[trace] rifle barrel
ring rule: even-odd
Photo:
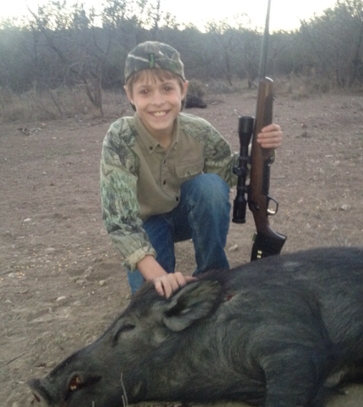
[[[267,9],[265,26],[262,45],[261,50],[260,64],[259,71],[259,78],[260,80],[266,77],[266,72],[267,59],[268,51],[269,29],[270,12],[271,6],[271,0],[268,0],[268,5]]]

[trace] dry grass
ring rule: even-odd
[[[60,89],[44,92],[40,94],[32,91],[19,95],[14,94],[5,89],[0,89],[0,117],[1,123],[14,122],[39,122],[57,119],[74,117],[83,118],[95,118],[101,116],[100,112],[93,106],[82,88],[75,88],[73,89]],[[119,116],[125,109],[127,102],[123,92],[103,92],[103,108],[105,116]]]
[[[292,74],[290,75],[278,78],[275,81],[275,85],[276,93],[282,95],[290,95],[292,99],[296,100],[297,99],[306,98],[312,95],[320,94],[325,93],[336,90],[336,86],[329,81],[329,80],[316,77],[317,76],[297,76]]]
[[[6,89],[0,89],[0,123],[15,122],[40,122],[64,118],[92,119],[101,117],[100,111],[95,108],[89,100],[83,87],[79,86],[72,88],[62,88],[46,91],[40,94],[32,91],[19,95],[12,93]],[[314,94],[326,93],[335,90],[332,84],[313,76],[305,77],[291,75],[274,79],[276,95],[290,96],[294,100],[308,97]],[[190,79],[189,93],[202,97],[210,95],[256,92],[256,89],[248,89],[246,81],[235,81],[231,86],[222,81],[213,81],[206,84],[194,79]],[[102,104],[104,117],[119,117],[129,106],[125,93],[120,91],[104,91]]]

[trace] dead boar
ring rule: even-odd
[[[316,249],[269,257],[227,271],[208,273],[176,292],[168,299],[158,296],[152,285],[146,283],[133,298],[125,310],[95,342],[72,354],[43,378],[30,380],[29,384],[37,402],[46,407],[119,407],[123,404],[154,400],[161,401],[206,402],[221,400],[236,400],[266,407],[320,407],[325,405],[328,388],[352,372],[362,371],[363,359],[363,248],[337,248]]]

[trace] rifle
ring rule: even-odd
[[[268,4],[265,28],[261,52],[258,93],[256,115],[256,119],[250,116],[239,117],[238,131],[240,142],[240,152],[238,166],[233,169],[234,173],[238,176],[236,197],[234,201],[232,222],[245,224],[246,202],[254,218],[256,229],[251,255],[251,261],[272,255],[279,254],[286,240],[286,236],[272,230],[270,226],[268,216],[275,215],[278,210],[278,202],[269,196],[270,178],[270,169],[274,159],[274,150],[262,148],[257,142],[257,137],[262,128],[272,123],[273,97],[273,80],[266,77],[267,47],[269,32],[269,21],[271,0],[268,0]],[[247,162],[249,162],[248,151],[252,135],[250,182],[246,187]],[[271,202],[275,204],[274,208],[269,207]],[[245,197],[247,193],[247,202]]]

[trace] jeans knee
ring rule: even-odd
[[[227,183],[223,180],[216,174],[206,173],[208,174],[202,174],[189,181],[182,185],[182,189],[184,189],[196,194],[197,197],[204,199],[225,199],[229,200],[229,188]]]
[[[220,217],[225,220],[229,217],[230,210],[229,191],[229,185],[216,174],[203,174],[183,184],[185,197],[186,201],[194,208],[192,212],[196,215],[205,217],[207,213],[211,217]]]
[[[205,174],[206,176],[202,187],[200,191],[200,198],[205,202],[209,202],[210,206],[217,207],[221,208],[221,209],[225,208],[225,210],[229,212],[230,207],[229,196],[230,191],[228,184],[217,175],[215,174]]]

